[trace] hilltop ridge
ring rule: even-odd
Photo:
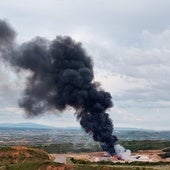
[[[27,122],[25,123],[6,123],[0,124],[0,128],[27,128],[31,129],[29,128],[36,129],[52,129],[56,127],[44,125],[43,124],[31,123]]]

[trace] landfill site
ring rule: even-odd
[[[161,162],[159,161],[166,162],[170,162],[170,158],[163,159],[158,155],[162,153],[162,151],[160,150],[141,150],[136,153],[132,153],[129,159],[128,160],[124,160],[116,156],[111,156],[106,153],[107,152],[100,152],[82,153],[59,154],[53,154],[51,155],[54,159],[55,162],[65,163],[66,165],[68,157],[69,158],[73,158],[77,160],[81,160],[93,162],[108,161],[110,161],[116,163],[121,162],[119,163],[131,162],[135,161],[134,162],[138,161],[143,162]]]

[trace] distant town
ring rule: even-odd
[[[13,125],[0,125],[0,144],[1,146],[22,145],[36,145],[57,143],[59,144],[64,143],[83,144],[88,146],[90,145],[94,145],[96,144],[93,140],[91,136],[87,134],[80,128],[55,128],[42,125],[34,124],[15,124],[15,126]],[[139,129],[125,128],[115,128],[114,135],[118,136],[119,140],[170,140],[170,131],[156,131]]]

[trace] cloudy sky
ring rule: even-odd
[[[17,31],[17,42],[20,43],[30,40],[36,36],[41,36],[52,40],[58,35],[71,35],[75,40],[81,41],[86,49],[87,53],[91,55],[94,63],[95,79],[101,83],[102,88],[110,92],[113,98],[114,106],[109,112],[115,127],[133,127],[151,129],[170,130],[170,41],[170,1],[168,0],[79,0],[0,0],[0,19],[5,19]],[[17,75],[7,66],[1,62],[0,73],[0,123],[33,122],[56,126],[79,126],[74,115],[74,111],[70,108],[63,113],[52,114],[48,113],[43,116],[32,119],[27,119],[24,113],[17,105],[17,101],[22,95],[25,80],[22,74]]]

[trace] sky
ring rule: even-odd
[[[17,43],[22,43],[31,40],[36,36],[40,36],[52,40],[58,35],[68,35],[77,41],[82,42],[83,46],[91,57],[94,63],[95,81],[99,81],[102,88],[111,93],[113,99],[114,107],[108,111],[115,127],[129,127],[150,129],[157,130],[170,130],[170,62],[170,0],[73,0],[6,0],[0,0],[0,19],[5,19],[17,31]],[[22,96],[26,80],[22,74],[16,74],[11,68],[0,61],[0,123],[8,123],[31,122],[60,127],[78,127],[80,126],[76,119],[73,109],[69,108],[62,113],[56,111],[56,113],[46,113],[42,116],[40,116],[30,119],[26,118],[23,110],[18,107],[17,102]]]

